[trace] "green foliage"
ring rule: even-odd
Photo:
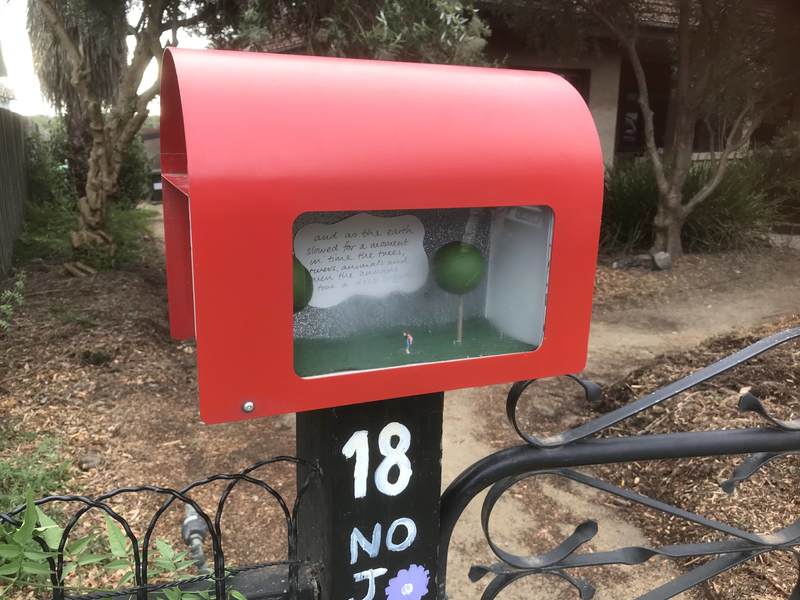
[[[296,2],[289,0],[270,2],[262,0],[229,0],[216,15],[216,19],[207,22],[204,31],[217,47],[264,51],[279,47],[298,49],[305,54],[459,64],[484,64],[483,50],[490,32],[469,0],[345,0],[341,2]]]
[[[15,453],[7,458],[0,458],[0,510],[24,503],[26,488],[37,496],[51,493],[59,489],[68,479],[70,464],[62,455],[61,442],[58,438],[46,435],[41,437],[31,451]],[[14,432],[10,425],[5,424],[0,430],[0,450],[26,439],[26,435]]]
[[[127,10],[132,3],[119,1],[71,0],[61,0],[52,4],[76,46],[86,58],[85,64],[90,68],[89,85],[94,96],[104,103],[113,101],[126,63],[127,54],[126,37],[128,31]],[[75,90],[67,51],[47,18],[40,2],[28,0],[27,21],[28,36],[30,40],[34,66],[43,95],[59,109],[74,109],[78,104],[77,94]]]
[[[75,199],[74,186],[69,173],[66,160],[66,142],[63,126],[60,121],[51,122],[44,135],[38,127],[32,129],[26,140],[26,167],[28,179],[29,203],[34,204],[65,203],[74,203]]]
[[[112,256],[101,250],[88,248],[79,252],[78,256],[93,267],[103,270],[121,268],[128,268],[142,264],[145,260],[154,250],[146,241],[150,236],[150,224],[157,212],[147,209],[137,209],[112,206],[109,212],[107,230],[113,238],[116,248],[115,252]]]
[[[378,9],[356,2],[336,3],[333,13],[322,20],[322,26],[317,33],[316,40],[326,49],[325,53],[332,56],[372,58],[387,60],[406,60],[418,62],[472,64],[481,64],[485,62],[483,52],[489,32],[488,28],[479,18],[476,10],[454,0],[385,0],[378,4]]]
[[[77,218],[72,208],[64,202],[32,202],[27,205],[22,231],[16,242],[14,252],[15,261],[19,264],[24,264],[36,258],[55,261],[71,259],[72,249],[69,239],[69,233],[75,229]]]
[[[10,329],[14,313],[16,308],[21,305],[24,299],[25,275],[25,271],[18,271],[15,276],[12,285],[8,289],[0,290],[0,331],[6,331]]]
[[[762,239],[777,218],[781,199],[770,193],[773,182],[770,175],[769,159],[762,153],[755,154],[731,163],[723,180],[713,194],[690,214],[683,231],[683,242],[686,249],[692,251],[715,251],[747,247]],[[601,233],[601,247],[607,251],[629,251],[646,249],[651,245],[653,238],[653,225],[658,199],[658,191],[651,164],[647,161],[621,161],[606,175]],[[709,164],[699,162],[692,166],[683,191],[684,198],[689,198],[698,191],[711,175]]]
[[[757,154],[761,157],[765,168],[764,178],[765,190],[768,196],[779,203],[783,220],[800,224],[800,127],[795,126],[794,128],[788,127],[777,136],[768,147],[759,149]]]
[[[127,148],[123,158],[118,180],[118,191],[114,202],[117,207],[124,208],[133,208],[140,202],[149,196],[151,187],[150,176],[150,165],[145,151],[143,142],[139,136],[135,136],[133,141]]]
[[[26,142],[26,154],[29,195],[30,202],[34,204],[61,204],[74,207],[77,199],[75,183],[72,179],[67,162],[69,150],[63,118],[55,118],[42,128],[34,128],[28,136]],[[133,208],[143,199],[149,196],[151,187],[150,176],[150,164],[141,138],[137,135],[126,150],[122,160],[115,203],[119,208]]]
[[[687,220],[683,233],[684,246],[688,251],[703,252],[744,248],[763,241],[772,226],[777,220],[779,203],[777,199],[768,195],[767,167],[763,156],[755,155],[736,162],[730,167],[717,190],[694,210]],[[687,197],[696,193],[710,176],[708,165],[699,164],[693,168],[684,188]]]
[[[51,562],[56,560],[63,529],[34,502],[30,488],[26,494],[25,509],[20,526],[16,528],[0,528],[0,597],[5,597],[5,592],[14,589],[26,591],[51,589]],[[101,571],[101,573],[118,575],[114,590],[129,588],[134,580],[134,561],[131,543],[116,520],[104,512],[105,536],[93,532],[83,537],[68,542],[65,547],[63,576],[62,580],[71,591],[92,592],[99,590],[86,588],[80,573],[87,568]],[[149,573],[152,577],[179,582],[188,578],[193,564],[186,551],[177,551],[164,539],[155,539],[155,550],[150,555]],[[173,586],[150,594],[151,597],[166,600],[212,600],[216,596],[209,590],[185,591]],[[228,600],[247,600],[239,591],[231,590],[228,594]]]
[[[651,164],[647,161],[624,161],[618,160],[613,169],[606,172],[601,232],[601,247],[609,251],[629,250],[646,248],[652,241],[652,225],[658,201],[658,190]]]
[[[145,240],[150,234],[149,225],[155,213],[150,210],[118,207],[114,206],[110,210],[108,220],[108,230],[116,245],[115,253],[111,255],[104,251],[90,248],[82,249],[76,254],[69,241],[69,234],[76,228],[76,217],[71,206],[57,202],[56,203],[30,204],[27,208],[25,222],[14,252],[16,261],[21,265],[35,258],[51,261],[64,261],[76,258],[97,269],[125,268],[138,265],[147,257],[149,248]]]

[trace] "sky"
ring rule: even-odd
[[[3,83],[12,89],[16,97],[10,104],[11,110],[24,115],[53,115],[55,111],[42,96],[37,78],[34,71],[30,45],[26,28],[27,0],[0,0],[0,42],[7,71],[7,77],[2,78]],[[207,46],[207,40],[201,37],[191,36],[179,31],[178,39],[180,47],[203,48]],[[149,87],[156,78],[156,66],[154,61],[146,71],[140,90]],[[151,114],[159,114],[157,98],[149,107]]]

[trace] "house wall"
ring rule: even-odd
[[[534,54],[516,53],[507,57],[505,66],[511,68],[522,68],[534,70],[587,69],[591,72],[588,104],[598,130],[605,164],[610,167],[614,160],[617,126],[621,57],[616,53],[599,54],[581,59],[568,61],[549,58]]]

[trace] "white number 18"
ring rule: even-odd
[[[406,454],[410,446],[411,434],[407,427],[397,422],[393,422],[386,425],[381,431],[378,438],[378,447],[381,454],[384,458],[375,471],[374,478],[375,484],[378,490],[385,495],[395,496],[404,491],[410,480],[412,473],[411,463]],[[354,478],[354,498],[365,498],[367,491],[367,481],[369,470],[369,450],[368,431],[360,430],[353,433],[342,449],[342,453],[348,460],[355,455]],[[397,467],[398,475],[394,482],[389,481],[389,474],[393,467]],[[398,438],[397,445],[392,445],[393,438]]]

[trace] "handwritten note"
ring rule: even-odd
[[[309,224],[299,230],[294,241],[294,254],[312,275],[315,290],[309,304],[320,309],[332,307],[355,295],[384,297],[393,292],[413,292],[422,287],[428,276],[428,259],[423,246],[424,226],[416,216],[379,217],[361,213],[332,224]]]

